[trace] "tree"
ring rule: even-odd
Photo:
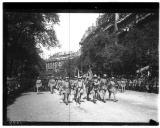
[[[21,12],[5,11],[4,14],[4,38],[4,48],[6,51],[7,57],[7,61],[6,59],[7,64],[6,75],[9,76],[17,76],[19,73],[21,77],[31,79],[36,78],[37,74],[38,76],[40,72],[40,70],[44,69],[45,63],[43,59],[39,56],[39,49],[37,48],[37,44],[40,43],[44,46],[47,47],[53,47],[57,45],[58,43],[55,32],[53,28],[53,25],[58,23],[59,21],[59,17],[57,14],[53,13],[29,13]]]
[[[84,67],[89,67],[89,65],[91,65],[94,73],[100,74],[105,73],[109,74],[109,75],[113,74],[120,75],[127,75],[125,76],[135,75],[137,69],[141,68],[148,65],[152,68],[152,74],[157,74],[158,76],[157,70],[158,72],[158,20],[154,19],[146,23],[142,22],[142,24],[133,25],[129,32],[124,33],[120,39],[118,44],[115,44],[115,39],[114,34],[110,34],[110,36],[107,32],[99,31],[95,32],[97,33],[93,33],[97,30],[92,31],[81,43],[82,47],[81,48],[82,53],[81,58],[83,68],[87,70],[88,69]],[[109,19],[109,14],[103,14],[98,20],[99,24],[98,24],[97,28],[101,28],[104,24],[109,24],[112,22],[110,21],[107,22],[108,17]],[[119,14],[122,18],[126,16],[128,14]]]
[[[67,59],[64,64],[63,64],[61,68],[64,70],[61,72],[61,76],[66,77],[66,76],[73,77],[76,75],[77,75],[77,69],[81,70],[80,69],[79,65],[80,66],[78,63],[79,61],[78,62],[79,58],[78,56],[76,57],[75,57],[71,59]]]

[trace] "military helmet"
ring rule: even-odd
[[[83,77],[79,76],[78,79],[81,79]]]
[[[97,75],[95,73],[94,78],[97,78]]]
[[[103,77],[106,77],[108,75],[104,74],[103,73]]]
[[[84,75],[81,77],[84,79],[87,77]]]

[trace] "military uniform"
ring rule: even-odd
[[[61,83],[59,87],[59,94],[62,95],[63,94],[63,90],[64,82],[65,82],[63,78],[61,81]]]
[[[64,100],[64,104],[65,102],[67,106],[69,101],[70,88],[70,84],[68,80],[68,76],[65,81],[63,83],[63,88]]]
[[[78,80],[76,76],[75,79],[74,79],[72,84],[73,88],[72,86],[74,97],[75,100],[77,86]]]
[[[36,83],[37,93],[39,92],[39,87],[43,86],[42,85],[42,82],[39,78],[38,76]]]
[[[48,85],[50,88],[50,92],[53,94],[56,84],[56,81],[53,77],[49,80]]]
[[[60,92],[60,89],[62,85],[62,79],[60,78],[57,82],[57,88]]]
[[[82,77],[79,77],[76,85],[78,85],[76,87],[75,100],[76,102],[80,103],[82,94],[84,93],[84,84],[81,78]]]
[[[104,103],[105,101],[105,96],[107,89],[107,80],[106,75],[102,76],[105,78],[101,78],[100,83],[100,88],[101,100],[103,100]]]
[[[97,98],[98,99],[100,97],[99,92],[100,82],[99,78],[98,80],[96,75],[94,75],[94,83],[92,84],[94,84],[93,88],[94,90],[94,94],[93,99],[95,103]]]
[[[111,98],[111,94],[113,94],[114,98],[114,101],[118,101],[116,99],[115,93],[116,95],[117,89],[116,88],[116,84],[114,80],[114,78],[113,76],[109,83],[108,88],[109,96],[109,100]]]

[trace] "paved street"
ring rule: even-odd
[[[42,92],[38,95],[34,92],[23,93],[13,104],[7,107],[7,116],[9,120],[14,121],[47,121],[52,122],[56,121],[61,122],[70,122],[68,121],[75,122],[129,122],[148,122],[150,118],[151,119],[158,121],[158,95],[149,93],[130,91],[125,91],[127,92],[123,93],[118,92],[117,94],[118,102],[108,101],[105,103],[98,101],[95,105],[93,102],[84,100],[80,106],[78,105],[74,102],[70,103],[67,107],[62,101],[62,97],[60,97],[57,93],[53,94],[50,94],[50,92]],[[108,98],[108,94],[107,93],[106,98]]]

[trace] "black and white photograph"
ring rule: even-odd
[[[3,84],[2,92],[3,96],[3,125],[150,125],[159,126],[158,110],[159,90],[159,3],[109,3],[105,2],[101,3],[74,3],[70,2],[64,3],[17,3],[3,2]]]

